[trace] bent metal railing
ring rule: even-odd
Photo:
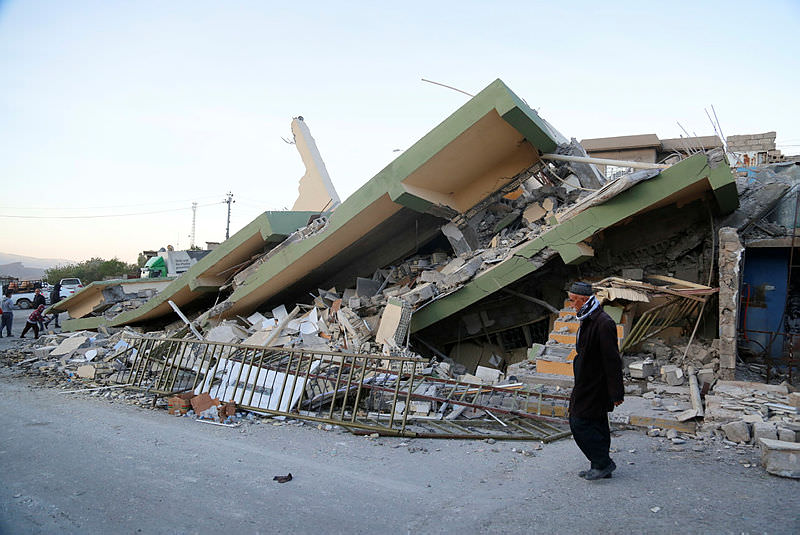
[[[240,408],[260,413],[340,425],[356,433],[433,438],[485,438],[552,441],[569,435],[564,421],[566,397],[524,390],[521,384],[498,386],[478,385],[433,377],[420,373],[429,363],[413,358],[241,345],[184,339],[130,337],[125,355],[128,367],[122,378],[131,388],[164,397],[181,392],[207,393],[223,402],[233,401]]]

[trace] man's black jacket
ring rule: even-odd
[[[617,326],[611,317],[599,307],[581,322],[576,348],[577,352],[573,365],[575,382],[570,401],[570,414],[579,418],[594,419],[605,419],[606,413],[613,410],[615,401],[623,401],[624,391],[622,373],[622,364],[618,349]]]

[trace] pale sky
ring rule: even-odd
[[[295,147],[280,140],[291,137],[291,117],[304,116],[340,196],[343,200],[396,157],[469,99],[464,94],[420,81],[425,77],[475,94],[498,77],[567,137],[584,138],[649,133],[665,138],[681,135],[677,122],[696,135],[714,134],[703,108],[715,107],[724,135],[777,131],[778,148],[789,154],[800,154],[799,55],[800,2],[793,1],[733,2],[569,2],[558,8],[555,2],[368,2],[72,1],[0,0],[0,252],[51,258],[117,257],[133,263],[140,251],[166,246],[189,247],[192,202],[197,201],[197,244],[224,239],[227,191],[233,192],[231,235],[263,211],[291,209],[304,168]]]

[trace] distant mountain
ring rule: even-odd
[[[45,270],[41,268],[26,267],[20,262],[8,263],[0,266],[0,276],[11,277],[15,277],[22,280],[37,280],[43,277]]]
[[[74,260],[47,258],[39,258],[7,253],[0,253],[0,266],[8,264],[20,263],[29,268],[39,268],[43,270],[49,268],[61,265],[76,263]]]

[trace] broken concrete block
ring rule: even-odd
[[[799,409],[800,409],[800,392],[793,392],[789,394],[789,404]]]
[[[722,431],[724,432],[727,439],[733,442],[742,443],[746,443],[750,441],[751,434],[749,425],[746,422],[739,420],[721,426]]]
[[[388,338],[399,346],[403,345],[410,324],[411,316],[411,307],[406,304],[403,300],[396,298],[390,298],[382,313],[376,334],[376,343],[383,344]]]
[[[656,374],[657,368],[655,362],[651,359],[646,359],[631,363],[628,367],[632,378],[643,379]]]
[[[524,211],[522,215],[523,219],[527,225],[531,225],[543,218],[548,212],[540,203],[534,202],[527,207]]]
[[[78,367],[76,373],[79,377],[89,379],[94,379],[96,374],[96,369],[94,365],[86,365]]]
[[[419,280],[423,282],[438,283],[442,282],[445,277],[443,274],[438,271],[434,270],[428,270],[422,272],[420,276]]]
[[[230,322],[224,322],[219,325],[209,330],[205,337],[206,341],[225,343],[238,343],[249,335],[246,331],[237,325]]]
[[[752,413],[754,414],[748,414],[744,415],[741,419],[747,423],[751,424],[763,422],[764,420],[763,416],[761,414],[757,413]]]
[[[51,351],[50,356],[55,357],[67,355],[76,350],[89,340],[89,338],[84,336],[73,336],[61,342],[55,349]]]
[[[34,356],[41,359],[47,358],[50,354],[58,346],[46,346],[38,347],[34,349]]]
[[[459,379],[460,383],[461,382],[473,384],[483,384],[483,380],[475,375],[469,374],[463,374]]]
[[[765,438],[774,440],[778,440],[778,435],[776,427],[774,423],[770,422],[757,422],[752,425],[753,433],[753,440],[757,443],[759,438]]]
[[[477,366],[475,374],[484,384],[496,384],[503,378],[504,374],[499,370],[482,366]]]
[[[461,229],[452,223],[448,223],[441,228],[442,232],[447,238],[453,248],[456,255],[466,254],[472,252],[480,246],[475,231],[468,225]]]
[[[758,440],[761,450],[761,463],[768,473],[784,477],[800,479],[800,444],[791,442],[762,438]]]
[[[672,386],[677,386],[683,384],[685,379],[685,376],[682,369],[680,367],[673,365],[666,365],[661,368],[661,372],[662,378],[668,384]]]
[[[414,305],[420,302],[430,299],[436,295],[436,287],[430,283],[424,283],[416,286],[415,288],[401,296],[403,300],[411,305]]]
[[[411,400],[409,407],[410,411],[414,413],[427,415],[431,410],[431,401],[419,401]]]
[[[713,384],[714,380],[716,379],[716,375],[713,369],[703,368],[697,372],[697,377],[699,385],[703,385],[704,383]]]
[[[460,257],[456,257],[445,265],[440,272],[444,275],[447,275],[455,272],[459,269],[464,265],[466,261]]]
[[[792,429],[781,425],[778,427],[777,434],[777,438],[782,441],[791,442],[798,442],[798,438],[800,438],[800,433],[796,429]],[[765,437],[768,438],[773,438],[771,437]]]
[[[454,287],[465,282],[474,276],[480,268],[483,262],[480,256],[471,259],[454,272],[446,275],[442,283],[445,288],[449,288]]]

